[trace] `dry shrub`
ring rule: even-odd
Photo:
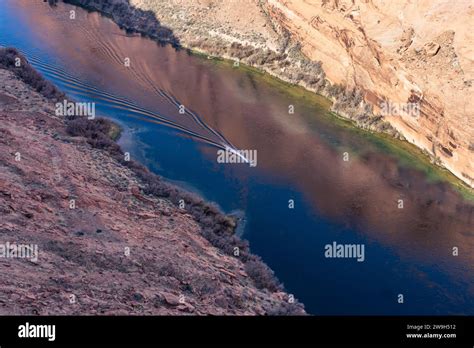
[[[2,68],[11,71],[22,81],[30,86],[43,96],[49,99],[58,100],[64,97],[64,93],[60,92],[53,84],[43,78],[43,76],[34,69],[20,52],[13,48],[0,48],[0,68]],[[16,66],[18,57],[20,60],[20,66]]]
[[[229,255],[233,255],[237,247],[239,251],[239,257],[246,265],[246,269],[249,275],[254,281],[257,287],[275,292],[283,288],[270,268],[263,263],[259,258],[250,252],[248,242],[237,237],[234,233],[236,225],[235,218],[221,213],[214,204],[205,202],[202,198],[192,193],[186,192],[173,185],[163,181],[159,176],[152,173],[144,166],[134,161],[124,161],[123,151],[108,135],[112,125],[111,121],[99,118],[92,120],[82,117],[67,118],[67,132],[72,136],[80,136],[86,138],[88,143],[93,147],[108,151],[114,158],[131,169],[142,181],[145,187],[143,193],[166,198],[177,205],[181,199],[185,202],[185,210],[200,224],[202,236],[208,240],[211,244]]]

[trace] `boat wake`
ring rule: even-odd
[[[186,108],[182,108],[182,104],[177,98],[154,85],[152,81],[144,74],[142,74],[133,69],[130,69],[137,79],[148,86],[162,101],[174,107],[178,110],[182,109],[181,116],[186,116],[181,123],[172,118],[150,109],[139,105],[125,96],[115,94],[96,87],[90,84],[71,73],[55,65],[47,63],[33,52],[19,48],[19,51],[26,56],[30,63],[48,79],[60,87],[68,94],[73,96],[77,99],[92,99],[97,105],[97,109],[104,108],[115,109],[130,117],[153,123],[162,125],[171,129],[182,135],[188,136],[198,141],[223,150],[234,152],[238,154],[237,148],[217,130],[212,128],[204,121],[202,117],[192,110]],[[112,54],[112,50],[104,49],[114,61],[120,58]],[[1,42],[0,46],[6,46]]]

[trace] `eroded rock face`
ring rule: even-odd
[[[0,245],[9,243],[37,245],[37,258],[0,257],[0,314],[162,314],[170,315],[193,314],[243,314],[248,315],[278,313],[288,305],[288,296],[284,293],[257,289],[239,258],[227,256],[210,244],[200,233],[200,225],[188,214],[167,200],[144,194],[142,181],[129,168],[120,164],[103,151],[91,148],[84,138],[67,136],[64,120],[54,115],[54,105],[17,79],[8,71],[0,69]]]
[[[474,153],[471,148],[474,141],[474,104],[472,100],[474,76],[474,39],[470,33],[474,7],[470,1],[424,1],[410,2],[406,1],[352,0],[301,1],[297,0],[265,0],[265,6],[273,20],[285,27],[301,45],[303,53],[311,59],[322,62],[325,73],[332,82],[356,86],[364,90],[366,100],[374,104],[376,112],[383,112],[386,118],[405,138],[438,158],[439,162],[470,186],[474,186]],[[383,100],[397,106],[413,102],[420,104],[420,116],[415,116],[410,112],[384,112],[380,107]]]

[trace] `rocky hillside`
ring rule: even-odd
[[[232,1],[210,0],[111,0],[104,2],[93,0],[65,0],[107,14],[123,27],[159,38],[156,29],[149,30],[152,12],[168,36],[168,30],[173,31],[173,42],[214,55],[237,59],[247,64],[258,67],[289,82],[296,83],[331,98],[338,113],[354,120],[359,126],[373,130],[386,132],[415,144],[431,156],[434,163],[444,166],[467,184],[474,188],[474,104],[471,97],[474,91],[474,38],[471,33],[474,6],[471,1],[428,0],[408,1],[356,0],[250,0]]]
[[[51,97],[58,99],[62,94],[35,74],[22,57],[22,68],[4,69],[16,51],[0,51],[0,265],[3,275],[0,280],[0,314],[150,314],[169,315],[192,314],[229,314],[250,315],[273,314],[303,314],[302,305],[291,302],[268,268],[255,256],[250,254],[247,245],[230,234],[236,223],[206,203],[167,185],[138,164],[126,164],[118,158],[123,155],[106,136],[113,127],[111,123],[103,120],[68,120],[56,115]],[[37,248],[37,257],[22,257],[12,254],[13,246],[22,244]],[[182,209],[172,200],[181,197],[191,209]]]

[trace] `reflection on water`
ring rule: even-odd
[[[16,46],[25,52],[35,66],[73,97],[97,102],[102,113],[119,121],[128,129],[126,147],[158,173],[192,186],[227,210],[245,210],[247,220],[245,232],[253,250],[265,259],[290,291],[303,301],[310,312],[324,314],[427,314],[474,313],[474,251],[474,207],[447,184],[430,182],[424,173],[402,164],[398,158],[385,152],[366,136],[335,124],[326,114],[327,102],[315,96],[312,101],[293,97],[254,74],[158,45],[144,38],[127,36],[111,20],[78,9],[76,19],[72,22],[68,17],[69,6],[62,4],[53,9],[40,2],[8,0],[0,6],[0,44]],[[216,164],[216,150],[225,147],[258,150],[258,168],[224,166]],[[324,245],[333,241],[366,244],[366,259],[364,263],[324,258]],[[399,293],[405,294],[406,304],[395,303]],[[288,209],[288,200],[295,201],[295,209]],[[459,256],[452,256],[453,247],[459,247]],[[293,115],[287,111],[290,104],[296,109]],[[349,161],[342,160],[346,151]]]

